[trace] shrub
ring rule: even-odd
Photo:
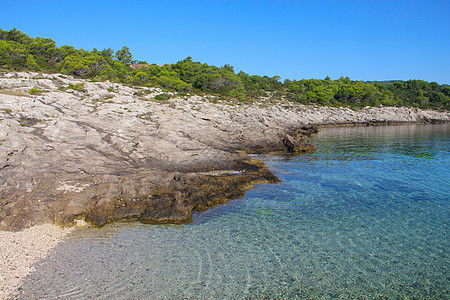
[[[32,87],[29,91],[30,94],[33,95],[38,95],[42,93],[43,91],[35,87],[33,89]]]
[[[163,94],[159,94],[154,97],[155,100],[167,100],[171,98],[171,95],[165,93]]]
[[[67,88],[68,89],[72,89],[78,91],[83,92],[87,91],[83,88],[85,87],[85,83],[79,82],[81,83],[71,84],[70,82]]]

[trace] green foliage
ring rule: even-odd
[[[154,97],[155,100],[167,100],[171,98],[171,95],[164,93],[163,94],[159,94]]]
[[[273,99],[285,99],[304,104],[333,105],[357,107],[369,106],[408,106],[448,110],[450,106],[450,86],[421,80],[373,82],[352,81],[348,76],[333,80],[328,76],[323,80],[318,79],[288,80],[281,82],[279,76],[272,77],[255,75],[250,75],[242,71],[236,74],[233,67],[229,64],[219,67],[193,61],[191,56],[174,64],[159,65],[134,61],[129,48],[125,46],[116,52],[110,48],[101,50],[95,49],[91,51],[76,48],[66,45],[58,48],[52,39],[38,37],[32,38],[15,28],[9,31],[0,29],[0,66],[12,70],[23,70],[59,72],[74,76],[100,81],[106,80],[128,84],[159,87],[169,91],[217,94],[223,97],[231,97],[243,102],[262,97]],[[83,91],[85,86],[69,85],[71,89]],[[165,96],[156,96],[166,101]]]
[[[25,66],[28,70],[37,71],[39,70],[39,66],[36,62],[33,55],[32,54],[28,54],[26,59]]]
[[[38,95],[42,93],[43,91],[38,88],[34,88],[36,87],[32,88],[29,90],[29,93],[32,95]]]
[[[116,59],[121,62],[127,65],[133,64],[132,55],[130,52],[128,47],[124,46],[121,50],[116,51],[115,56]]]
[[[219,68],[214,66],[210,66],[206,64],[202,64],[199,62],[193,62],[191,57],[189,57],[184,60],[178,62],[171,67],[178,75],[179,79],[187,83],[192,85],[193,89],[203,91],[223,94],[228,96],[231,92],[243,87],[241,80],[231,69],[230,66]]]
[[[83,78],[87,78],[94,77],[97,75],[99,75],[104,62],[101,56],[93,53],[89,53],[84,56],[74,55],[70,55],[66,57],[61,63],[61,67],[60,71],[63,73],[78,76]]]
[[[25,46],[16,42],[12,41],[6,41],[0,40],[0,65],[3,65],[13,70],[20,70],[25,68],[28,53]]]
[[[282,89],[283,84],[279,81],[281,77],[277,76],[272,77],[255,75],[250,76],[250,75],[242,71],[237,74],[241,80],[246,92],[249,96],[256,97],[266,96],[268,92],[273,92]]]
[[[291,101],[307,104],[342,105],[362,107],[367,106],[408,106],[438,109],[450,109],[449,105],[450,95],[444,94],[450,92],[448,85],[440,85],[436,83],[432,84],[424,81],[410,80],[406,82],[399,81],[391,82],[372,82],[352,81],[348,77],[332,81],[328,79],[322,80],[315,79],[295,81],[285,80],[284,87],[288,93],[287,96]]]
[[[77,83],[75,84],[69,83],[67,89],[71,89],[73,90],[85,92],[86,90],[84,89],[85,85],[85,83],[79,82],[81,83]]]
[[[161,77],[156,78],[155,82],[157,86],[158,86],[172,90],[180,91],[182,92],[191,91],[192,87],[192,85],[181,80],[181,79],[174,77],[165,76],[161,76]]]

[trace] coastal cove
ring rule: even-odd
[[[450,17],[450,1],[257,1],[172,0],[168,1],[7,1],[1,2],[0,17],[0,300],[57,299],[149,299],[162,300],[195,299],[379,299],[450,299],[450,71]]]
[[[113,294],[116,299],[150,297],[157,299],[195,298],[199,299],[220,298],[287,298],[292,299],[315,298],[394,298],[398,297],[428,299],[445,298],[449,296],[447,272],[450,266],[448,252],[449,200],[450,187],[448,183],[450,158],[449,143],[450,124],[414,125],[325,128],[310,140],[317,148],[317,153],[298,156],[286,155],[265,155],[251,156],[262,161],[282,182],[277,184],[259,184],[244,197],[192,215],[193,223],[181,225],[151,225],[134,222],[116,222],[100,228],[79,228],[54,249],[46,258],[35,265],[36,271],[25,279],[17,298],[110,298]]]
[[[370,107],[355,109],[343,107],[309,106],[267,98],[251,103],[224,101],[210,95],[174,95],[168,100],[158,100],[158,95],[165,94],[161,89],[133,87],[109,82],[93,82],[64,75],[21,72],[2,73],[0,80],[0,147],[2,151],[0,171],[0,229],[14,232],[3,232],[2,247],[8,250],[3,253],[1,268],[5,286],[0,286],[0,297],[7,295],[20,285],[21,279],[34,270],[33,263],[41,258],[72,230],[49,224],[63,225],[67,227],[90,224],[104,227],[106,231],[124,227],[159,230],[163,236],[168,228],[194,228],[203,217],[242,202],[246,193],[256,185],[258,189],[271,189],[284,184],[285,179],[264,153],[283,157],[287,155],[294,159],[299,154],[314,153],[318,144],[307,142],[317,131],[316,124],[323,127],[341,125],[362,125],[359,130],[375,128],[401,128],[396,126],[366,126],[397,124],[429,124],[418,128],[434,128],[432,123],[449,123],[450,112],[398,107]],[[157,224],[164,223],[180,225],[155,226],[129,222],[117,222],[125,219]],[[83,228],[88,232],[102,235],[93,228]],[[280,183],[280,179],[284,182],[276,185],[258,185],[265,183]],[[193,227],[181,225],[191,222]]]

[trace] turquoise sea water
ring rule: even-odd
[[[158,226],[135,223],[117,223],[98,229],[86,228],[78,231],[36,266],[36,272],[26,278],[19,298],[56,299],[326,299],[450,299],[449,211],[450,207],[450,124],[379,127],[359,127],[327,128],[311,140],[319,149],[316,154],[293,157],[260,157],[284,181],[279,184],[259,185],[245,197],[195,215],[193,224],[179,226]]]

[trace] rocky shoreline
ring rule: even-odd
[[[314,125],[358,124],[371,125],[399,123],[433,123],[450,121],[450,113],[407,108],[384,107],[355,110],[348,108],[320,107],[297,105],[288,102],[265,99],[249,104],[239,103],[207,95],[203,96],[184,94],[169,96],[156,88],[137,88],[114,83],[85,81],[58,74],[16,73],[3,73],[0,79],[0,230],[18,231],[35,225],[49,223],[69,226],[85,222],[100,226],[115,220],[130,219],[150,223],[182,223],[191,221],[191,212],[204,210],[223,202],[243,196],[254,184],[280,181],[261,163],[247,154],[274,152],[299,154],[315,152],[315,148],[307,142],[308,136],[318,131]]]
[[[115,220],[127,219],[150,223],[182,223],[191,221],[191,211],[200,211],[224,202],[241,197],[255,184],[280,182],[278,178],[262,163],[248,154],[275,152],[294,155],[315,152],[315,147],[307,143],[308,136],[317,132],[316,125],[325,126],[381,125],[450,122],[450,113],[406,108],[369,108],[359,109],[305,106],[268,98],[249,104],[226,101],[213,96],[173,95],[167,101],[167,94],[156,88],[136,88],[108,82],[89,82],[57,74],[17,73],[0,73],[0,246],[2,254],[0,269],[2,276],[0,287],[0,299],[10,298],[20,285],[21,279],[33,270],[32,264],[41,258],[72,230],[51,224],[72,226],[90,223],[96,227]]]

